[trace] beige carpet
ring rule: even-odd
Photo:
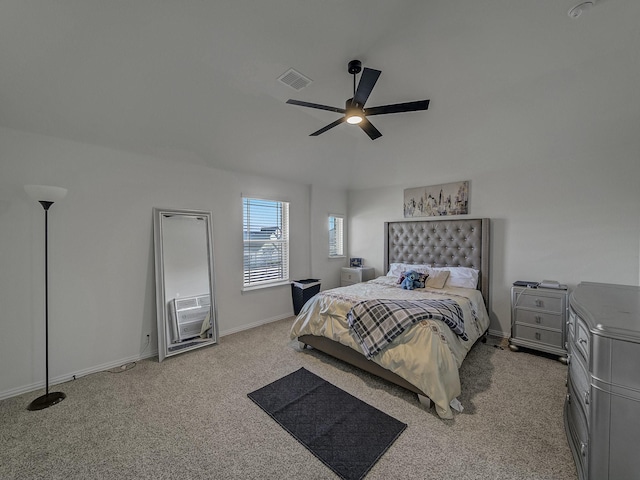
[[[288,341],[288,331],[292,318],[221,338],[217,345],[167,359],[160,365],[155,358],[139,362],[134,368],[120,373],[102,372],[54,387],[68,394],[64,402],[36,413],[25,410],[29,402],[43,392],[33,392],[0,402],[0,479],[331,479],[338,478],[246,396],[251,391],[303,367],[408,425],[407,429],[368,474],[367,479],[526,479],[573,480],[577,478],[563,428],[562,409],[565,393],[566,367],[553,358],[495,347],[496,340],[474,346],[461,370],[464,412],[445,422],[432,410],[424,411],[413,394],[311,350],[300,351],[296,342]]]

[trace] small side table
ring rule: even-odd
[[[511,290],[511,337],[508,342],[511,350],[518,351],[520,346],[557,355],[562,363],[567,363],[566,337],[566,325],[568,318],[568,290],[545,288],[532,288],[513,286]]]
[[[341,286],[353,285],[354,284],[371,280],[375,278],[375,269],[372,267],[342,267],[341,272]]]

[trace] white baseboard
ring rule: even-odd
[[[50,386],[67,382],[95,373],[107,370],[151,357],[156,357],[158,353],[157,349],[141,354],[123,358],[99,365],[94,366],[78,371],[65,374],[49,379]],[[291,317],[292,313],[264,319],[241,327],[226,330],[220,332],[220,337],[232,334]],[[40,389],[45,387],[44,379],[43,381],[23,386],[0,392],[0,400],[2,400]]]
[[[497,337],[505,338],[509,338],[510,336],[510,332],[504,332],[496,330],[489,329],[488,332],[489,335]]]
[[[269,318],[261,320],[250,324],[235,328],[225,330],[220,332],[220,337],[233,334],[263,325],[285,319],[294,315],[292,313]]]
[[[48,379],[50,387],[54,385],[65,383],[91,374],[100,372],[141,360],[147,358],[153,357],[158,355],[157,349],[149,352],[138,355],[132,356],[95,366],[85,369]],[[2,400],[40,389],[45,387],[45,381],[35,383],[0,392],[0,400]]]

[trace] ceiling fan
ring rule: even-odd
[[[310,136],[317,136],[342,123],[357,124],[373,141],[383,135],[366,117],[377,115],[427,110],[430,100],[425,100],[365,108],[363,108],[374,87],[382,71],[365,67],[363,72],[361,61],[353,60],[348,63],[348,72],[353,75],[353,86],[354,92],[353,97],[345,101],[345,108],[340,108],[290,99],[285,103],[340,113],[345,115],[317,131],[310,134]],[[356,89],[356,75],[362,71],[362,75]]]

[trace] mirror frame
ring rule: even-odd
[[[211,211],[159,208],[154,206],[153,213],[155,264],[156,294],[156,307],[159,363],[167,357],[218,343],[217,305],[215,298],[215,278],[213,252],[212,215]],[[169,320],[168,307],[165,292],[164,254],[163,231],[162,221],[165,215],[177,216],[202,217],[206,220],[207,248],[209,279],[209,292],[210,296],[212,337],[207,341],[197,342],[197,344],[184,347],[172,352],[168,350],[168,343],[166,335]]]

